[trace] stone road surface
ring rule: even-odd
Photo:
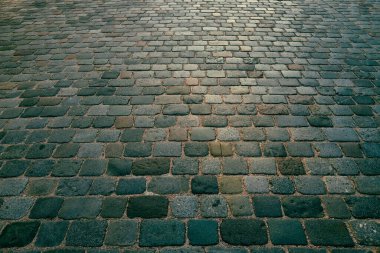
[[[0,252],[87,252],[238,253],[314,253],[373,253],[380,251],[380,0],[102,0],[0,0]]]

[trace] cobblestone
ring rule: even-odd
[[[3,0],[0,10],[0,252],[71,252],[254,253],[376,253],[379,247],[380,189],[379,23],[379,1],[369,0],[263,1],[147,0],[19,1]]]

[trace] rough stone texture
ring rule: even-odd
[[[0,12],[0,252],[85,252],[242,253],[314,253],[375,253],[379,246],[378,227],[380,216],[380,122],[379,89],[380,85],[379,0],[258,1],[152,0],[94,0],[50,1],[2,0]]]

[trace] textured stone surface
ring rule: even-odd
[[[380,190],[379,21],[379,0],[258,1],[152,0],[13,1],[2,0],[0,11],[0,246],[4,252],[77,252],[250,253],[313,253],[375,253],[379,248]]]

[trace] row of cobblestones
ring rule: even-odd
[[[198,253],[378,253],[380,244],[380,81],[379,1],[284,0],[111,0],[19,1],[5,0],[0,3],[0,252],[73,252]]]

